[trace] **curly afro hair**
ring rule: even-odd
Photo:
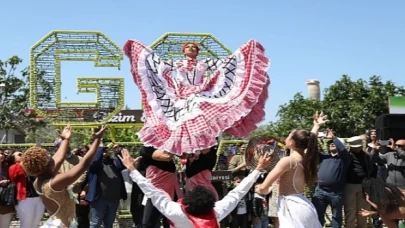
[[[404,205],[405,201],[405,197],[401,190],[397,187],[393,186],[382,181],[374,178],[367,178],[362,181],[363,194],[368,194],[369,200],[377,205],[379,212],[384,213],[390,213],[398,210],[399,207]]]
[[[21,164],[27,175],[34,176],[38,176],[45,172],[48,169],[49,155],[48,151],[43,148],[39,147],[31,147],[22,155],[21,160]]]
[[[185,210],[191,215],[203,215],[208,213],[214,208],[215,204],[216,198],[213,192],[207,188],[203,186],[197,185],[199,186],[195,186],[192,190],[186,192],[186,193],[183,200],[183,204],[187,206]]]

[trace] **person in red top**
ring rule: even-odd
[[[13,154],[9,155],[8,160],[9,164],[13,164],[9,168],[9,174],[10,180],[16,184],[17,188],[17,197],[18,203],[15,207],[16,209],[17,215],[20,221],[20,228],[37,228],[40,223],[45,211],[45,207],[35,190],[33,184],[35,178],[27,175],[26,174],[20,163],[22,152],[16,150]]]

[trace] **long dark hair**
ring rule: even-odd
[[[299,149],[306,150],[306,151],[303,155],[303,161],[304,173],[305,181],[308,186],[313,186],[316,181],[318,169],[319,159],[318,142],[317,135],[307,130],[303,129],[298,129],[293,132],[291,138],[295,143],[295,147]]]
[[[7,161],[7,157],[1,149],[0,152],[4,157],[3,161],[1,163],[1,173],[0,180],[4,179],[8,179],[9,178],[8,175],[8,170],[9,166]]]
[[[398,210],[399,207],[404,206],[405,200],[405,196],[399,188],[374,178],[365,178],[362,183],[363,195],[367,194],[371,202],[375,203],[378,208],[378,212],[386,213],[390,213]]]

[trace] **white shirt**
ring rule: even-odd
[[[243,198],[238,204],[237,215],[243,215],[247,213],[246,202],[245,198],[244,200]]]
[[[134,182],[136,182],[147,198],[150,198],[154,206],[167,218],[173,223],[175,227],[180,228],[192,228],[194,227],[192,223],[188,218],[186,214],[182,211],[181,204],[173,201],[169,198],[166,195],[162,190],[158,189],[151,184],[149,180],[144,177],[136,170],[135,170],[130,173],[130,176]],[[248,192],[256,181],[260,175],[260,171],[255,170],[241,181],[238,186],[231,191],[221,200],[216,202],[214,209],[218,223],[222,220],[235,209],[239,202]]]

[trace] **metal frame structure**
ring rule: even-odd
[[[211,34],[207,33],[190,33],[168,32],[163,35],[150,45],[157,55],[166,60],[169,59],[183,59],[184,55],[182,52],[182,47],[185,43],[190,42],[197,43],[200,47],[198,59],[203,59],[210,58],[221,59],[226,57],[232,53],[227,47]]]
[[[124,105],[124,78],[97,78],[83,77],[77,79],[78,87],[78,93],[92,93],[96,95],[96,100],[93,102],[61,102],[61,61],[89,61],[94,62],[94,67],[113,67],[120,68],[123,55],[121,48],[101,32],[93,31],[66,31],[59,30],[52,31],[32,46],[30,54],[30,106],[39,114],[55,125],[65,125],[69,123],[73,125],[97,125],[105,122],[120,111]],[[46,99],[48,96],[48,91],[44,91],[41,84],[37,80],[38,74],[43,74],[43,79],[54,86],[55,90],[50,96],[50,101]],[[94,117],[96,112],[97,118]]]

